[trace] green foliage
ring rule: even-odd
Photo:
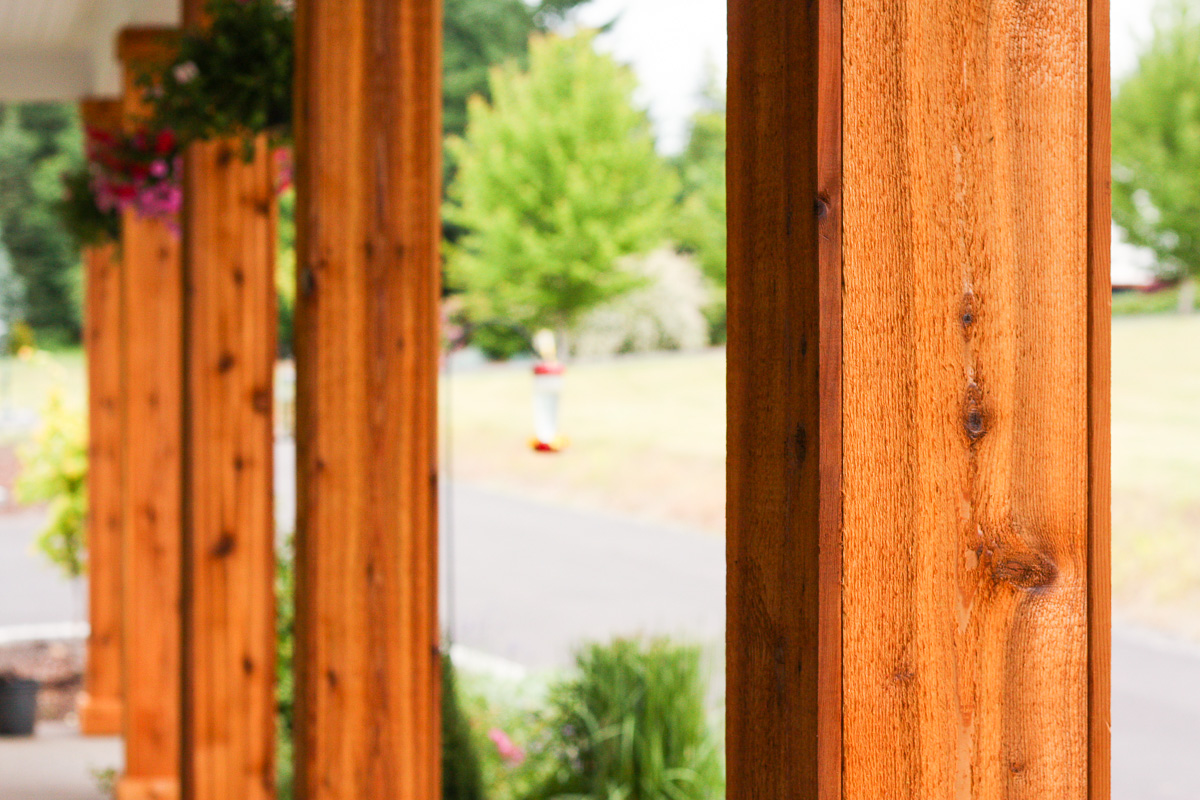
[[[726,189],[725,176],[726,142],[725,96],[716,79],[712,77],[702,95],[702,107],[692,118],[688,144],[677,162],[682,184],[682,199],[679,212],[674,221],[674,237],[684,251],[694,253],[703,272],[717,286],[724,290],[726,282]]]
[[[277,719],[277,787],[281,800],[289,800],[293,796],[294,768],[293,758],[294,750],[295,684],[294,676],[295,650],[295,589],[294,542],[290,535],[277,552],[275,589],[276,603],[276,697]]]
[[[77,342],[81,332],[80,286],[81,274],[78,250],[69,233],[63,228],[54,207],[62,195],[61,174],[80,166],[82,157],[82,136],[76,111],[68,104],[12,104],[0,106],[0,237],[11,262],[12,271],[19,281],[23,315],[45,341],[59,343]]]
[[[10,328],[7,333],[5,350],[7,355],[16,356],[27,350],[32,350],[36,348],[36,336],[34,330],[26,321],[16,321]]]
[[[442,770],[442,800],[483,800],[484,796],[480,758],[460,695],[455,668],[448,654],[443,653],[441,660],[442,664],[441,764]]]
[[[33,439],[21,450],[22,471],[16,487],[18,499],[25,503],[46,502],[50,504],[48,522],[36,540],[36,548],[70,580],[84,575],[86,567],[85,525],[87,510],[86,484],[88,459],[86,422],[83,415],[68,408],[59,390],[50,394],[42,414],[42,422]]]
[[[592,34],[571,37],[541,36],[532,39],[528,73],[508,64],[491,73],[492,106],[477,98],[470,103],[466,138],[451,138],[447,147],[458,159],[459,171],[450,188],[445,217],[468,232],[449,252],[450,281],[462,288],[468,310],[474,319],[503,319],[526,328],[569,329],[584,312],[639,285],[639,279],[615,265],[619,257],[648,251],[661,241],[675,188],[673,177],[656,153],[646,116],[631,105],[635,82],[632,72],[594,50]]]
[[[62,197],[53,205],[63,227],[73,238],[77,247],[82,248],[118,241],[120,234],[120,214],[114,209],[100,210],[92,190],[90,170],[85,166],[80,166],[62,174],[63,188]]]
[[[577,655],[578,676],[553,689],[552,702],[557,741],[551,757],[556,764],[551,778],[534,797],[543,798],[572,797],[593,800],[712,800],[723,796],[724,782],[719,744],[706,714],[699,648],[655,640],[647,643],[620,638],[608,645],[591,644]]]
[[[277,343],[278,355],[283,358],[291,357],[294,352],[296,290],[296,251],[295,196],[294,187],[289,187],[279,195],[278,236],[279,241],[276,265],[277,313]]]
[[[525,64],[530,35],[544,31],[586,0],[546,0],[534,6],[522,0],[444,0],[443,64],[443,129],[446,136],[462,136],[466,130],[468,100],[477,95],[489,100],[488,73],[493,66],[512,61]],[[448,153],[444,161],[447,179],[455,173],[454,155]]]
[[[555,762],[544,756],[557,752],[554,744],[556,733],[552,725],[553,719],[546,706],[548,685],[542,676],[515,678],[479,672],[461,672],[458,677],[459,695],[480,760],[486,797],[490,800],[528,800],[543,786],[555,767]],[[518,752],[503,752],[492,737],[504,736]]]
[[[1179,302],[1179,290],[1175,288],[1166,288],[1150,292],[1146,292],[1134,290],[1114,293],[1112,297],[1112,312],[1113,316],[1172,313],[1177,311]]]
[[[211,22],[207,28],[190,32],[181,37],[176,59],[162,74],[142,76],[143,87],[158,86],[151,94],[156,126],[173,130],[185,141],[207,140],[230,136],[245,136],[248,142],[257,134],[268,133],[280,138],[290,134],[292,119],[292,77],[294,66],[294,30],[292,12],[278,0],[208,0],[207,9]]]
[[[489,360],[504,361],[520,355],[533,353],[530,334],[522,328],[496,323],[485,323],[471,328],[469,338],[471,345],[479,349]]]
[[[1121,83],[1114,98],[1112,112],[1113,188],[1113,216],[1133,244],[1149,247],[1156,253],[1163,273],[1200,277],[1200,11],[1184,0],[1172,0],[1159,8],[1152,38],[1140,56],[1135,71]]]
[[[712,299],[703,311],[708,321],[710,342],[715,344],[725,342],[726,310],[725,294],[726,280],[726,193],[725,170],[726,148],[725,95],[715,76],[710,77],[702,94],[700,110],[693,116],[688,144],[676,163],[683,185],[679,210],[673,221],[672,233],[681,250],[695,255],[702,271],[715,288]]]

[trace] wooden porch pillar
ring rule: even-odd
[[[126,434],[124,482],[124,526],[125,772],[118,784],[118,800],[173,800],[179,794],[180,738],[180,633],[182,353],[182,277],[179,238],[165,223],[126,211],[122,221],[122,308],[124,320],[122,371],[125,390],[124,423]],[[124,108],[127,124],[133,126],[144,111],[141,91],[133,84],[140,66],[168,59],[172,48],[171,31],[139,28],[122,31],[117,52],[126,69]]]
[[[86,735],[117,735],[122,729],[121,606],[122,580],[122,452],[125,440],[122,424],[121,336],[120,270],[117,244],[112,242],[86,248],[83,254],[85,277],[84,342],[87,360],[88,390],[88,608],[90,632],[87,647],[84,691],[79,702],[80,729]],[[81,103],[81,118],[86,128],[114,131],[121,129],[121,103],[117,100],[86,100]]]
[[[297,391],[298,520],[297,541],[297,795],[312,800],[339,798],[397,798],[431,800],[439,795],[439,744],[435,426],[439,285],[440,0],[298,0],[297,5],[297,148],[298,226]]]
[[[275,648],[272,385],[276,350],[276,210],[273,169],[266,136],[260,138],[251,161],[244,160],[241,140],[193,144],[185,155],[183,235],[185,377],[184,381],[183,730],[182,795],[188,800],[269,800],[275,796]],[[202,2],[184,2],[184,25],[204,24]]]
[[[964,6],[915,0],[751,0],[729,3],[728,798],[930,800],[1045,798],[1107,800],[1108,789],[1108,429],[1109,221],[1107,0],[1044,0]]]

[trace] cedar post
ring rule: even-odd
[[[121,334],[120,273],[117,242],[108,242],[84,248],[83,257],[85,276],[84,337],[88,368],[88,512],[87,522],[89,636],[87,646],[84,691],[79,700],[80,729],[85,735],[120,735],[122,726],[121,612],[122,562],[121,462],[125,437],[122,428]],[[121,129],[121,101],[90,99],[81,102],[81,116],[84,128],[114,131]]]
[[[134,211],[125,212],[122,222],[122,309],[125,322],[122,372],[125,390],[124,548],[125,772],[118,785],[118,800],[175,800],[179,791],[180,713],[180,653],[182,290],[179,239],[163,221],[143,219]],[[120,33],[118,55],[126,68],[124,106],[127,125],[136,126],[145,113],[142,91],[134,85],[139,69],[169,59],[173,33],[162,29],[135,28]]]
[[[752,0],[729,3],[728,794],[731,800],[789,796],[809,800],[1065,798],[1108,799],[1108,324],[1108,69],[1106,0],[1044,0],[969,8],[920,0]]]
[[[439,796],[439,739],[436,514],[436,394],[439,278],[440,0],[298,0],[297,5],[297,185],[298,189],[297,428],[298,487],[297,574],[297,794],[309,800],[340,798],[397,798],[431,800]]]
[[[268,800],[275,795],[274,576],[272,380],[276,348],[275,266],[276,212],[273,171],[266,137],[258,138],[252,160],[244,160],[240,139],[192,144],[185,153],[183,234],[184,304],[184,369],[183,738],[182,789],[186,800]],[[203,25],[203,3],[190,0],[183,5],[185,26]]]

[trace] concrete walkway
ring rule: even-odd
[[[68,725],[61,723],[41,724],[34,738],[0,738],[0,797],[4,800],[109,800],[101,790],[101,773],[107,770],[119,770],[122,763],[122,751],[120,741],[114,738],[82,738]]]

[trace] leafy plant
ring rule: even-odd
[[[209,0],[206,7],[211,24],[184,34],[179,40],[177,56],[162,74],[146,74],[140,80],[153,104],[154,118],[159,125],[176,131],[185,142],[240,136],[249,146],[255,136],[264,132],[277,139],[290,137],[292,117],[292,77],[294,66],[294,25],[291,4],[270,0]]]
[[[86,423],[83,415],[66,407],[61,391],[55,391],[50,394],[42,413],[42,422],[33,440],[21,450],[22,472],[16,487],[18,499],[25,503],[46,502],[50,504],[48,522],[36,539],[35,547],[69,579],[76,579],[86,572],[85,526],[87,511],[86,482],[88,465]]]
[[[484,796],[480,758],[460,696],[455,668],[449,654],[444,652],[441,659],[442,667],[441,761],[442,771],[442,800],[483,800]]]
[[[674,177],[656,153],[647,117],[631,103],[636,80],[630,70],[594,50],[592,33],[566,38],[550,35],[533,37],[527,73],[510,63],[491,72],[491,106],[479,98],[471,100],[466,138],[450,138],[447,149],[457,158],[458,172],[450,188],[445,218],[467,232],[448,252],[450,283],[461,290],[472,320],[504,319],[530,330],[549,328],[566,333],[586,311],[641,284],[639,278],[615,266],[620,257],[648,251],[663,240],[667,214],[675,194]]]
[[[557,741],[550,756],[555,766],[550,778],[533,797],[540,798],[569,797],[594,800],[709,800],[723,796],[724,782],[719,746],[706,714],[699,647],[674,644],[662,639],[646,642],[621,638],[607,645],[590,644],[577,655],[578,675],[556,687],[552,694],[553,718]]]
[[[119,241],[120,231],[120,217],[115,207],[101,209],[93,192],[91,171],[85,166],[62,174],[63,193],[55,208],[63,226],[72,236],[80,248]]]

